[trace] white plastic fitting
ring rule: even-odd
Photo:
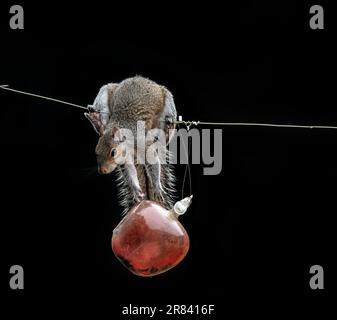
[[[178,216],[184,214],[187,210],[191,204],[193,196],[193,195],[190,196],[185,198],[175,203],[173,210]]]

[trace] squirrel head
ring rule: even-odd
[[[100,113],[92,111],[94,112],[85,113],[86,118],[90,121],[93,126],[95,130],[99,135],[99,139],[97,145],[95,149],[96,157],[97,157],[98,171],[101,174],[108,174],[115,170],[115,169],[119,163],[118,161],[121,156],[125,156],[125,148],[120,144],[125,141],[125,137],[121,135],[119,128],[117,124],[104,125],[101,120]]]
[[[125,141],[125,137],[121,136],[119,128],[116,126],[110,126],[103,130],[96,147],[95,151],[97,159],[98,169],[99,174],[106,174],[110,173],[115,170],[121,159],[125,157],[126,153],[125,148],[122,143]]]

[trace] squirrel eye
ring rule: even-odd
[[[112,149],[111,152],[111,157],[115,157],[116,155],[116,149]]]

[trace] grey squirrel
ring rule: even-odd
[[[110,83],[101,87],[93,104],[85,115],[99,135],[99,139],[96,149],[96,153],[99,173],[107,174],[113,171],[117,172],[117,179],[120,189],[120,201],[125,213],[136,203],[144,199],[154,200],[166,208],[171,208],[174,203],[173,189],[175,178],[172,167],[168,162],[170,155],[166,146],[171,140],[176,118],[176,110],[173,97],[169,90],[153,81],[139,76],[126,79],[119,83]],[[121,129],[129,129],[137,139],[137,121],[142,121],[145,126],[145,134],[152,129],[163,129],[165,143],[163,144],[162,149],[166,162],[164,164],[161,158],[155,156],[155,160],[151,162],[137,163],[135,155],[137,151],[120,166],[116,160],[119,155],[125,151],[120,147],[127,138],[121,135]],[[147,150],[148,143],[143,144]],[[159,139],[155,135],[154,140]]]

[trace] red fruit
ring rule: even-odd
[[[114,228],[112,239],[112,249],[118,259],[133,273],[140,276],[153,276],[164,272],[176,266],[185,256],[189,249],[189,238],[187,232],[178,220],[175,214],[165,209],[158,204],[152,201],[144,200],[132,208],[115,229]]]

